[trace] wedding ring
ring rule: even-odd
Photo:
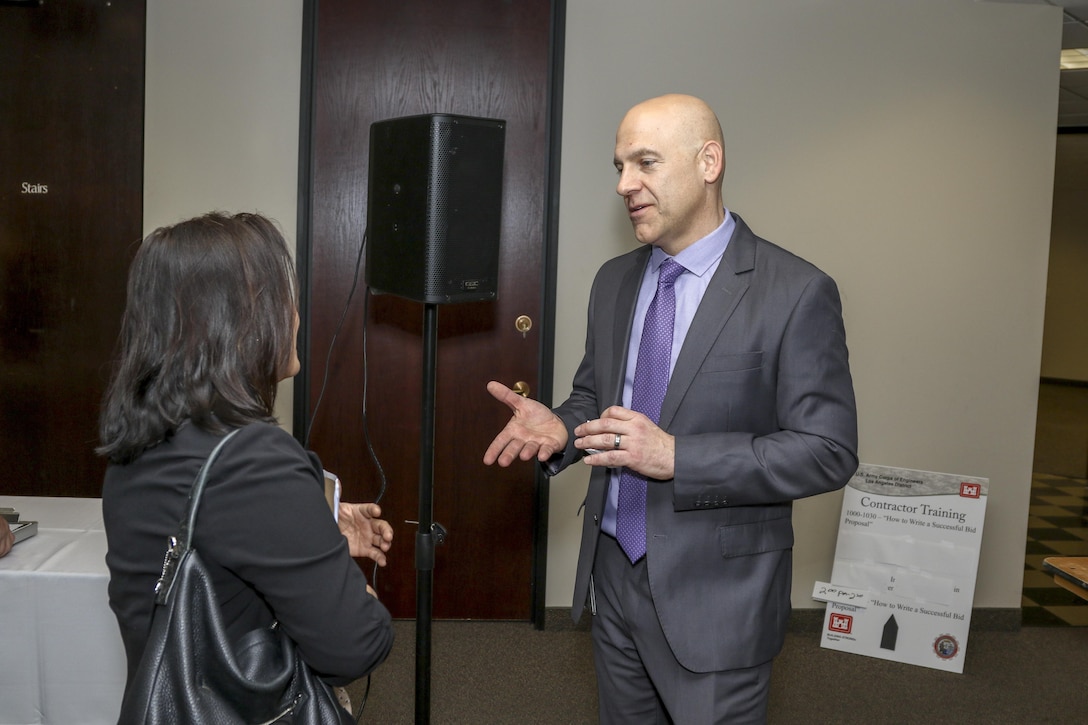
[[[618,449],[620,448],[621,440],[621,435],[616,433],[613,444],[614,449]]]

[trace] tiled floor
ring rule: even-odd
[[[1056,584],[1051,574],[1043,570],[1043,560],[1050,556],[1088,556],[1088,480],[1041,473],[1035,473],[1033,479],[1029,515],[1022,608],[1023,617],[1022,622],[1024,626],[1088,626],[1088,602]]]
[[[1088,556],[1088,385],[1073,385],[1044,380],[1040,383],[1033,469],[1033,477],[1026,547],[1022,607],[1024,625],[1045,626],[1088,626],[1088,602],[1056,584],[1052,574],[1043,570],[1043,560],[1050,556]]]

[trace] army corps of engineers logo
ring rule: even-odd
[[[959,649],[959,644],[955,637],[949,634],[942,634],[935,639],[933,647],[934,651],[938,658],[945,660],[951,660],[957,656]]]
[[[850,634],[852,630],[853,618],[851,615],[836,613],[832,613],[829,619],[828,630],[842,634]]]

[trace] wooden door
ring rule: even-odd
[[[99,496],[105,465],[92,451],[97,444],[97,418],[123,311],[128,264],[142,233],[144,0],[67,0],[63,2],[0,3],[0,411],[0,492],[26,495]]]
[[[370,124],[378,120],[428,113],[446,113],[506,120],[506,130],[498,290],[496,300],[438,305],[434,464],[434,520],[448,530],[448,539],[436,548],[433,575],[434,618],[531,619],[542,611],[547,489],[531,467],[487,468],[480,462],[485,448],[510,415],[484,389],[490,379],[527,384],[533,397],[551,397],[541,386],[541,362],[547,341],[544,297],[549,215],[550,95],[553,3],[546,0],[403,0],[393,3],[370,0],[322,0],[312,6],[312,115],[309,120],[310,161],[302,187],[309,189],[299,240],[304,312],[308,325],[301,342],[306,358],[296,401],[296,430],[343,481],[346,499],[371,501],[378,496],[397,533],[389,566],[377,575],[376,589],[395,617],[414,617],[416,599],[415,526],[419,510],[424,318],[424,304],[366,290],[361,247],[365,233]],[[517,318],[529,319],[532,328],[520,331]]]

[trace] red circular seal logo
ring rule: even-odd
[[[957,656],[959,649],[959,644],[955,637],[949,634],[942,634],[936,638],[933,645],[933,649],[937,657],[943,660],[951,660]]]

